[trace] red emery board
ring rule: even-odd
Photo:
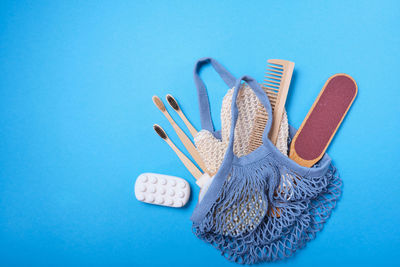
[[[332,139],[352,104],[357,94],[358,88],[356,83],[352,77],[346,74],[335,74],[328,79],[299,129],[292,140],[291,144],[289,157],[300,165],[307,167],[311,167],[322,158]]]

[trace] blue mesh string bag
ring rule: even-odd
[[[202,59],[196,64],[195,73],[195,81],[198,89],[202,124],[203,128],[213,132],[218,136],[218,132],[214,132],[206,89],[198,75],[199,67],[205,63],[211,63],[227,84],[234,89],[231,107],[232,120],[231,125],[229,143],[222,165],[211,181],[206,192],[197,205],[192,215],[193,231],[196,236],[220,250],[222,255],[231,261],[244,264],[250,264],[280,260],[291,257],[297,250],[303,248],[307,242],[315,238],[317,232],[321,230],[329,217],[341,193],[341,181],[327,154],[312,168],[307,168],[299,165],[283,154],[269,141],[268,135],[272,122],[272,112],[269,99],[256,81],[250,77],[244,76],[237,80],[219,64],[214,59]],[[263,145],[248,155],[239,158],[233,153],[234,131],[238,116],[238,111],[236,100],[243,80],[249,85],[265,108],[269,116],[263,135]],[[291,139],[297,131],[291,127],[290,132]]]

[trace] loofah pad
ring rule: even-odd
[[[214,175],[217,171],[223,160],[224,155],[226,151],[228,145],[226,141],[220,140],[214,137],[212,133],[206,130],[202,130],[197,133],[194,139],[197,150],[204,162],[208,171],[209,171],[210,175]]]
[[[226,95],[224,96],[221,109],[221,139],[215,138],[213,134],[206,130],[202,130],[198,132],[194,139],[196,147],[206,166],[211,174],[215,174],[219,168],[223,160],[229,141],[229,134],[231,122],[231,106],[233,89],[229,89]],[[239,113],[237,123],[235,129],[234,152],[237,157],[241,157],[250,153],[249,145],[250,135],[252,134],[254,126],[254,121],[260,102],[252,90],[247,85],[243,84],[241,89],[238,94],[237,103]],[[287,155],[288,148],[287,143],[289,131],[288,126],[288,121],[286,112],[284,112],[283,118],[281,123],[277,142],[276,146],[282,154]]]

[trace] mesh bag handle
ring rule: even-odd
[[[201,124],[202,128],[214,133],[214,128],[211,116],[210,107],[207,91],[206,87],[202,79],[200,78],[199,73],[203,66],[210,64],[220,76],[228,86],[231,89],[234,85],[236,80],[234,76],[225,68],[213,58],[207,57],[200,59],[196,62],[193,73],[194,75],[194,81],[197,88],[199,104]]]

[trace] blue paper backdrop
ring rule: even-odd
[[[184,111],[195,125],[200,128],[196,93],[192,77],[192,68],[198,57],[213,56],[222,63],[236,76],[248,74],[262,81],[267,58],[279,58],[294,61],[296,65],[287,105],[290,123],[298,128],[328,76],[342,71],[353,76],[359,85],[358,97],[328,150],[344,181],[344,193],[331,219],[318,237],[292,258],[281,263],[290,266],[309,266],[322,263],[326,266],[347,265],[399,265],[400,226],[399,138],[400,122],[399,94],[400,1],[307,1],[0,1],[0,265],[119,265],[142,266],[194,266],[233,265],[220,256],[218,251],[196,238],[191,232],[190,216],[197,200],[198,190],[193,179],[172,151],[152,130],[152,123],[160,123],[176,143],[183,149],[168,122],[152,104],[151,96],[172,93],[179,101]],[[184,209],[174,209],[140,203],[134,197],[134,181],[141,172],[156,172],[184,177],[191,183],[193,193],[190,203]],[[209,68],[202,73],[209,87],[215,124],[219,127],[219,107],[227,88]],[[176,113],[171,113],[183,127]]]

